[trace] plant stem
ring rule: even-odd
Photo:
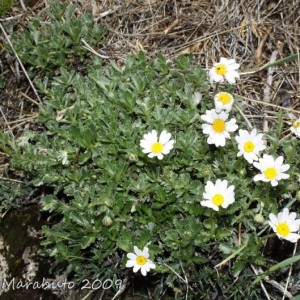
[[[213,213],[214,212],[210,211],[210,217],[211,231],[213,235],[215,231],[215,223],[213,217]]]
[[[219,82],[217,82],[216,85],[215,89],[215,93],[218,93],[219,86]]]

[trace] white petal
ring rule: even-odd
[[[168,154],[173,147],[174,141],[175,140],[172,140],[168,142],[163,146],[163,150],[162,153],[164,154]]]
[[[133,268],[133,272],[135,273],[142,267],[140,265],[136,264]]]
[[[146,154],[151,152],[153,150],[149,149],[143,149],[142,152]]]
[[[222,147],[225,146],[226,142],[226,140],[224,136],[223,135],[219,135],[215,140],[215,144],[217,147],[222,146]]]
[[[147,275],[147,271],[145,267],[143,265],[141,268],[141,272],[143,276],[146,276]]]
[[[167,143],[170,139],[171,138],[171,134],[166,132],[164,129],[161,133],[159,138],[159,142],[163,144],[163,145]]]
[[[292,222],[289,222],[289,219],[286,223],[289,225],[291,233],[292,232],[297,232],[299,230],[300,224],[300,220],[296,220]]]
[[[210,78],[210,81],[213,82],[213,81],[217,82],[221,82],[221,84],[224,80],[223,76],[220,75],[214,72],[214,74],[213,72]]]
[[[270,213],[269,216],[269,218],[273,225],[274,224],[276,227],[278,225],[278,221],[276,216],[274,215],[276,214]]]
[[[278,181],[276,180],[271,180],[271,185],[274,187],[278,185]]]
[[[237,154],[237,157],[239,157],[243,155],[243,151],[239,151]]]
[[[226,180],[222,180],[218,179],[216,182],[216,189],[220,190],[220,192],[222,192],[226,191],[228,185],[228,181]]]
[[[250,155],[248,154],[250,153],[245,153],[244,156],[245,160],[246,159],[249,164],[252,164],[254,160],[257,160],[255,159]]]
[[[288,174],[281,173],[281,177],[282,179],[286,179],[290,177],[290,175]]]
[[[145,246],[142,252],[143,252],[143,255],[145,258],[149,258],[149,249],[146,247]]]
[[[212,123],[213,122],[213,118],[212,117],[210,113],[209,115],[209,110],[208,112],[207,110],[205,115],[201,115],[201,116],[200,118],[204,121],[208,123]]]
[[[215,193],[215,185],[210,181],[209,180],[206,184],[205,189],[206,193],[209,194]]]
[[[126,264],[126,267],[130,267],[128,268],[133,267],[136,265],[136,261],[134,260],[128,260]]]
[[[253,179],[255,181],[260,181],[265,179],[264,175],[260,174],[256,175],[255,175]]]
[[[289,210],[288,208],[284,208],[283,211],[278,214],[278,221],[279,223],[284,222],[286,222],[287,218],[288,220],[289,214]]]
[[[269,224],[273,231],[276,233],[276,227],[272,222],[268,221]]]
[[[207,143],[210,144],[215,144],[215,138],[211,135],[210,135],[207,140]]]
[[[137,259],[135,258],[138,256],[133,253],[128,253],[127,256],[129,259],[133,260]]]
[[[235,187],[236,186],[232,185],[228,187],[227,191],[230,193],[234,193]]]
[[[237,63],[231,63],[230,66],[230,70],[236,70],[241,66]]]
[[[275,162],[273,156],[265,154],[264,153],[263,159],[263,163],[268,167],[270,167],[274,166]]]
[[[214,209],[216,211],[218,211],[219,210],[218,206],[214,205],[211,201],[202,201],[199,203],[203,206]]]
[[[220,62],[221,63],[219,64],[223,64],[227,65],[228,63],[228,59],[227,59],[223,57],[221,57]],[[215,65],[218,65],[219,63],[217,64]]]
[[[228,113],[224,111],[221,111],[217,118],[219,118],[224,121],[226,121],[228,117]],[[227,125],[227,122],[226,123]]]
[[[282,165],[280,169],[281,172],[286,172],[290,167],[290,165],[286,164],[284,165]]]
[[[235,82],[235,75],[233,73],[229,72],[225,74],[225,78],[226,78],[229,84],[235,84],[236,80]]]
[[[229,200],[231,201],[227,201],[223,202],[221,206],[225,209],[231,204],[234,202],[234,199]]]
[[[142,250],[141,250],[136,246],[134,246],[134,251],[137,256],[143,256],[143,254]]]
[[[275,167],[280,168],[283,163],[284,158],[282,157],[284,156],[279,156],[275,161],[274,163]]]
[[[296,243],[300,237],[300,235],[298,234],[292,233],[288,233],[290,234],[286,237],[284,238],[287,240],[288,240],[293,243]]]
[[[232,119],[228,122],[226,122],[226,130],[230,132],[233,132],[237,130],[238,129],[238,125],[236,123],[236,119],[234,118]]]
[[[150,268],[155,269],[156,267],[156,266],[152,261],[148,259],[148,264]]]
[[[211,125],[203,124],[202,127],[203,133],[207,135],[215,134],[214,133],[214,131]],[[208,125],[206,126],[203,125]]]
[[[295,221],[295,220],[297,216],[298,215],[294,212],[291,212],[288,217],[287,222],[287,224],[289,224]]]
[[[147,140],[143,140],[140,142],[140,146],[144,148],[146,148],[151,147],[152,143],[151,141]]]

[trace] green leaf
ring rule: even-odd
[[[289,56],[276,61],[271,63],[268,63],[260,67],[249,70],[242,73],[242,75],[247,74],[252,74],[262,70],[276,65],[281,64],[288,62],[290,62],[296,60],[300,60],[299,54],[293,54]]]
[[[190,257],[190,260],[195,263],[198,264],[203,264],[208,262],[209,260],[208,258],[200,256],[192,256],[194,257]]]
[[[298,255],[284,260],[268,269],[267,271],[260,275],[253,281],[252,285],[256,284],[257,283],[263,279],[264,277],[277,270],[288,266],[295,263],[300,260],[300,255]]]
[[[232,236],[233,232],[232,229],[226,228],[218,228],[216,231],[216,238],[219,240],[221,240],[230,236]]]
[[[82,249],[85,249],[93,243],[94,243],[97,236],[98,235],[92,234],[94,235],[88,235],[83,237],[81,245]]]

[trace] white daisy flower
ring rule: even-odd
[[[142,251],[136,246],[134,246],[134,252],[136,253],[128,253],[127,256],[129,259],[126,264],[126,267],[130,268],[133,267],[133,272],[135,273],[139,270],[141,270],[142,275],[145,276],[147,275],[147,271],[148,273],[152,267],[152,269],[156,268],[155,264],[149,259],[149,251],[147,247],[144,247],[143,251]]]
[[[60,150],[57,156],[57,160],[62,161],[63,166],[64,165],[67,165],[69,163],[68,159],[68,155],[67,151],[65,151],[61,150],[61,152]]]
[[[289,175],[284,173],[285,172],[291,167],[287,164],[283,165],[283,160],[284,160],[283,156],[279,156],[279,157],[275,159],[270,155],[264,154],[262,158],[259,158],[259,162],[254,162],[253,165],[262,172],[254,177],[254,181],[258,181],[271,182],[272,187],[273,186],[277,186],[279,180],[289,178]]]
[[[238,126],[236,124],[236,119],[234,118],[228,121],[227,122],[228,113],[224,111],[218,112],[214,109],[212,110],[206,110],[206,114],[201,116],[201,119],[207,122],[209,124],[202,124],[202,129],[204,134],[209,135],[207,140],[208,144],[214,144],[218,147],[221,146],[225,146],[226,138],[230,138],[229,132],[233,132],[237,130]]]
[[[295,244],[300,237],[300,235],[295,233],[299,230],[300,226],[300,219],[296,219],[296,213],[294,212],[289,213],[289,210],[290,209],[286,208],[276,216],[273,213],[269,214],[269,220],[270,218],[269,224],[272,228],[273,230],[280,239],[284,239],[289,241]]]
[[[211,85],[214,81],[217,82],[224,82],[224,76],[230,85],[235,83],[235,79],[238,78],[239,80],[239,74],[237,71],[240,65],[236,63],[234,59],[227,59],[222,57],[219,63],[214,64],[212,69],[211,67],[209,73]]]
[[[299,137],[300,137],[300,118],[297,118],[299,119],[293,120],[291,128],[290,128],[293,133]]]
[[[239,135],[235,137],[235,138],[238,143],[238,147],[239,151],[237,154],[238,158],[239,157],[243,155],[246,160],[251,164],[252,164],[254,160],[258,160],[258,153],[266,148],[265,144],[263,140],[263,133],[257,134],[257,129],[253,129],[250,133],[248,131],[244,130],[239,130]]]
[[[204,206],[214,209],[215,211],[219,211],[219,207],[222,206],[220,207],[226,208],[235,201],[235,195],[234,191],[235,187],[232,185],[228,187],[228,182],[227,180],[223,180],[217,179],[215,184],[214,184],[210,181],[208,181],[205,187],[205,191],[203,194],[203,198],[207,200],[201,201],[201,205]]]
[[[234,101],[233,97],[230,93],[224,92],[220,92],[214,96],[214,100],[216,111],[220,112],[218,111],[224,110],[228,112],[231,111]]]
[[[162,159],[164,155],[168,154],[173,147],[174,141],[175,140],[170,140],[171,136],[171,134],[166,132],[165,130],[162,131],[158,140],[157,131],[153,129],[150,133],[146,134],[143,136],[143,140],[140,141],[140,145],[143,149],[143,153],[149,153],[148,157],[152,158],[156,156],[160,161]]]

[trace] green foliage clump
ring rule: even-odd
[[[12,36],[12,42],[16,50],[22,61],[32,66],[36,69],[41,70],[50,74],[59,67],[72,68],[80,68],[81,65],[88,56],[89,51],[83,48],[82,38],[92,47],[98,47],[103,43],[106,32],[106,30],[102,25],[94,24],[92,15],[88,13],[77,13],[75,4],[69,5],[65,2],[61,1],[52,1],[48,8],[46,9],[47,21],[42,21],[38,14],[33,21],[28,22],[28,30],[22,31],[16,31]],[[11,48],[7,47],[8,51]]]
[[[254,276],[249,264],[268,265],[261,251],[264,232],[267,228],[265,220],[270,212],[278,210],[278,202],[290,198],[289,207],[297,200],[293,196],[298,184],[293,179],[297,169],[296,141],[282,145],[278,143],[270,148],[273,154],[280,148],[291,167],[289,173],[292,179],[271,190],[269,184],[253,182],[253,176],[258,172],[243,159],[236,156],[238,146],[234,140],[229,140],[224,148],[209,146],[202,132],[200,115],[213,108],[206,73],[200,66],[193,66],[191,57],[180,57],[173,65],[162,56],[149,60],[142,53],[137,57],[127,57],[124,69],[120,69],[113,61],[109,67],[104,67],[97,58],[88,66],[86,75],[60,68],[60,76],[54,77],[49,88],[43,87],[47,99],[40,107],[39,123],[45,127],[45,132],[31,135],[15,154],[12,163],[14,167],[30,174],[34,185],[52,187],[54,192],[43,199],[42,206],[44,210],[60,215],[60,221],[52,228],[44,226],[46,252],[59,262],[63,263],[80,278],[97,277],[104,272],[122,277],[132,271],[125,268],[127,252],[132,252],[134,244],[140,248],[147,246],[157,266],[155,272],[163,275],[166,285],[173,287],[181,283],[176,274],[185,274],[194,288],[194,292],[203,295],[203,291],[208,291],[213,280],[215,287],[226,298],[236,293],[240,298],[239,285],[248,288],[249,276]],[[227,208],[216,212],[200,205],[206,181],[225,178],[235,189],[235,202]],[[140,141],[144,135],[154,129],[158,131],[167,130],[175,141],[174,149],[161,161],[147,157],[140,149]],[[213,267],[228,256],[232,256],[232,264],[216,271]],[[246,128],[239,114],[235,112],[239,127]],[[268,136],[269,140],[279,141],[278,132]],[[253,287],[246,296],[260,293]],[[231,285],[236,282],[236,289]]]
[[[9,10],[11,8],[13,1],[14,0],[0,0],[0,17],[4,16]]]
[[[25,199],[29,194],[31,190],[32,189],[28,186],[27,186],[22,183],[12,182],[4,180],[0,180],[0,211],[6,211],[12,208],[18,208],[23,204]]]

